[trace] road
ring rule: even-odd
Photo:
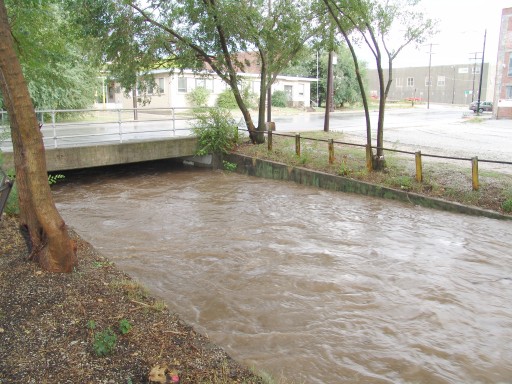
[[[505,161],[512,161],[512,122],[508,120],[490,120],[490,114],[485,113],[481,122],[470,122],[473,113],[464,107],[451,107],[431,105],[429,109],[423,105],[408,109],[396,109],[390,108],[386,111],[385,120],[384,137],[385,147],[410,150],[420,150],[425,153],[459,157],[472,157],[477,156],[482,159]],[[366,143],[366,123],[362,112],[333,112],[330,118],[330,132],[342,132],[355,138],[359,138],[361,143]],[[323,114],[314,114],[294,116],[278,116],[274,118],[277,132],[298,132],[323,130],[324,118]],[[377,119],[377,112],[371,112],[372,125],[372,142],[375,146]]]

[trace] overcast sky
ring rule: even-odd
[[[424,46],[408,49],[399,54],[393,64],[394,67],[418,66],[428,66],[429,60],[429,43],[432,43],[432,66],[448,64],[459,64],[472,63],[476,52],[481,61],[481,54],[483,49],[484,35],[486,28],[487,32],[485,55],[485,62],[495,63],[496,59],[500,24],[502,9],[512,7],[512,0],[422,0],[421,6],[430,17],[439,20],[438,33]],[[364,55],[371,69],[375,67],[371,57]]]

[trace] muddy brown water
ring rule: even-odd
[[[127,168],[68,175],[66,182],[54,186],[54,197],[65,220],[105,255],[168,303],[170,308],[242,363],[298,383],[512,383],[512,223],[429,210],[384,200],[322,190],[216,171],[189,169],[167,169],[160,163]]]

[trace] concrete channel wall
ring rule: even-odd
[[[472,215],[505,220],[512,220],[512,216],[503,215],[496,212],[473,207],[469,207],[461,204],[440,199],[428,197],[413,193],[372,184],[344,177],[311,170],[305,168],[289,166],[285,164],[253,158],[237,154],[229,154],[224,157],[224,160],[237,164],[236,172],[248,175],[278,180],[292,181],[299,184],[318,187],[324,189],[365,195],[405,202],[424,207]]]

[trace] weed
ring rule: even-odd
[[[95,333],[93,343],[93,350],[97,356],[105,356],[110,354],[114,351],[117,341],[117,337],[110,327],[100,332]]]
[[[151,307],[154,310],[158,312],[162,312],[166,310],[167,308],[167,306],[164,301],[156,300]]]
[[[94,330],[96,327],[96,322],[93,320],[89,320],[87,323],[87,328],[90,330]]]
[[[512,198],[509,198],[503,202],[501,206],[502,206],[503,211],[508,213],[511,212],[512,212]]]
[[[99,262],[101,261],[94,261],[93,264],[94,267],[97,268],[101,268],[111,266],[113,265],[113,262],[109,261]]]
[[[343,176],[347,176],[353,172],[351,168],[348,165],[348,159],[347,155],[344,155],[340,164],[337,171],[337,174]]]
[[[123,318],[119,323],[119,330],[122,335],[127,335],[125,334],[129,333],[132,328],[132,326],[130,322],[126,319]]]
[[[232,172],[236,170],[238,164],[223,160],[223,166],[225,170],[230,171]]]
[[[111,286],[114,288],[119,289],[123,291],[127,294],[130,299],[135,300],[141,300],[145,299],[148,295],[147,290],[141,285],[135,281],[128,279],[124,279],[120,280],[112,281]]]
[[[58,181],[58,180],[66,178],[65,177],[65,176],[61,174],[49,174],[48,177],[48,181],[49,185],[53,185],[57,183]]]

